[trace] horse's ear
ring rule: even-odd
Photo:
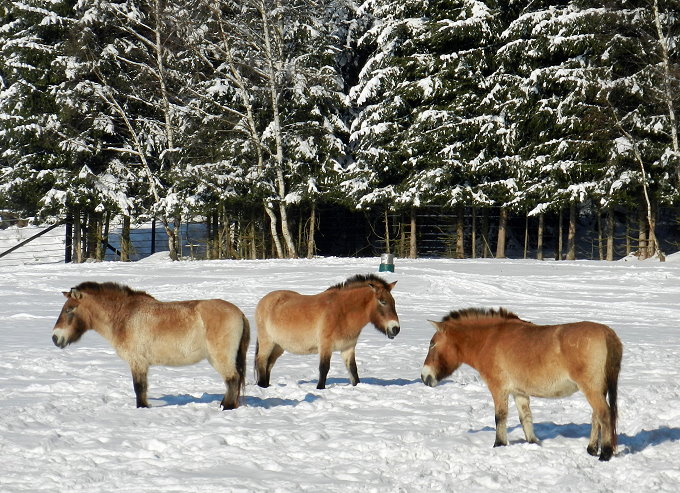
[[[397,281],[395,281],[389,284],[388,285],[388,290],[391,291],[397,283]]]
[[[65,296],[64,297],[68,298],[70,296],[70,292],[68,291],[64,291],[61,293]]]
[[[69,296],[72,298],[77,300],[82,299],[83,295],[82,291],[72,288],[68,296]]]
[[[438,332],[444,329],[444,324],[441,322],[434,321],[430,320],[428,320],[435,328],[437,331]]]

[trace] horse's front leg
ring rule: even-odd
[[[327,375],[329,371],[330,367],[331,353],[330,349],[324,349],[319,352],[320,357],[319,368],[319,378],[318,382],[317,389],[325,389]]]
[[[514,394],[513,396],[519,414],[520,422],[524,431],[526,439],[529,443],[540,443],[534,433],[532,415],[530,407],[530,400],[528,396]]]
[[[350,377],[350,381],[353,386],[356,386],[360,381],[358,374],[357,367],[355,359],[355,346],[350,347],[352,348],[347,349],[341,353]]]
[[[136,397],[136,404],[137,408],[146,408],[150,407],[147,400],[148,378],[147,380],[148,366],[146,367],[131,366],[131,369],[133,381],[133,385]]]
[[[496,436],[494,446],[495,447],[508,445],[507,425],[508,407],[508,393],[497,389],[493,390],[491,390],[494,403],[495,411]]]

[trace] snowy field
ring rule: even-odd
[[[136,409],[129,368],[98,334],[89,333],[77,344],[61,350],[52,344],[50,333],[65,298],[60,293],[85,280],[114,281],[147,291],[161,300],[220,297],[236,303],[252,321],[255,304],[265,293],[282,287],[313,294],[354,274],[377,271],[378,259],[325,259],[286,261],[217,261],[172,263],[158,255],[136,263],[57,264],[17,266],[0,265],[0,388],[0,492],[103,492],[302,491],[449,492],[505,491],[678,492],[680,475],[680,261],[676,253],[668,262],[568,262],[513,260],[396,260],[396,272],[384,275],[387,280],[398,280],[394,293],[403,331],[392,341],[370,327],[364,329],[356,349],[361,384],[351,387],[339,354],[333,356],[327,390],[316,390],[318,358],[285,354],[274,367],[270,389],[256,387],[252,373],[255,333],[253,326],[247,387],[242,408],[224,413],[218,408],[224,389],[215,371],[206,362],[186,368],[152,368],[149,379],[150,409]],[[542,445],[526,444],[512,403],[509,412],[510,446],[493,449],[494,425],[492,398],[474,370],[465,366],[436,388],[425,387],[418,378],[433,330],[426,319],[439,319],[454,308],[503,306],[536,323],[552,323],[593,319],[616,329],[625,347],[619,390],[619,448],[611,462],[603,463],[585,453],[590,427],[590,409],[582,394],[559,400],[533,400],[535,428]]]

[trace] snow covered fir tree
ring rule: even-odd
[[[121,224],[124,231],[153,218],[165,229],[172,258],[179,258],[177,230],[183,221],[208,224],[211,258],[296,257],[318,255],[370,255],[387,251],[403,256],[442,255],[457,257],[553,256],[560,259],[595,258],[612,260],[634,253],[643,258],[678,249],[680,158],[677,115],[680,104],[680,0],[601,1],[349,0],[101,0],[0,0],[0,209],[44,223],[70,218],[78,234],[95,242],[110,223]]]

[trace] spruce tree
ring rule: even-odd
[[[79,154],[63,145],[69,134],[68,123],[70,116],[58,103],[55,96],[57,89],[64,79],[63,55],[66,42],[74,24],[70,12],[75,1],[31,0],[20,2],[1,0],[0,5],[0,167],[0,206],[33,215],[39,212],[41,200],[56,180],[74,167]]]

